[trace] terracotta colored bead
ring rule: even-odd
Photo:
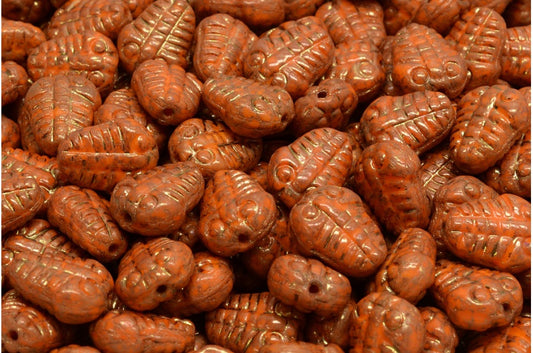
[[[531,133],[529,129],[511,148],[495,166],[487,170],[483,178],[486,183],[500,193],[511,193],[526,198],[531,198]]]
[[[17,291],[12,289],[4,294],[2,298],[2,347],[8,352],[26,352],[47,353],[52,349],[68,343],[72,338],[73,330],[66,325],[61,323],[51,315],[42,309],[26,301]]]
[[[372,100],[380,91],[385,79],[385,74],[382,64],[382,56],[378,48],[372,42],[364,40],[357,40],[340,44],[336,46],[334,53],[334,59],[324,78],[336,78],[341,79],[351,84],[357,95],[359,102],[366,102]]]
[[[130,74],[143,62],[149,59],[163,58],[168,64],[174,64],[185,67],[187,53],[191,46],[196,24],[195,15],[191,6],[184,0],[156,0],[149,5],[137,18],[122,28],[117,40],[117,46],[122,67]]]
[[[204,180],[199,169],[190,163],[185,163],[166,164],[128,176],[116,184],[111,195],[111,213],[123,229],[146,236],[162,236],[178,230],[186,217],[186,213],[192,210],[200,201],[204,192]]]
[[[42,207],[46,208],[50,197],[58,183],[57,179],[59,172],[58,164],[56,158],[38,155],[38,154],[19,149],[4,148],[2,151],[2,166],[3,170],[13,170],[20,175],[28,175],[34,177],[41,188],[44,192],[45,201]]]
[[[499,196],[496,191],[473,176],[461,175],[453,178],[446,182],[435,194],[433,205],[433,211],[428,229],[436,241],[439,258],[448,251],[443,238],[444,223],[447,218],[447,214],[455,207],[464,203],[477,200],[483,200],[494,199]]]
[[[449,211],[444,222],[442,234],[443,240],[449,250],[460,258],[468,262],[506,272],[517,273],[525,270],[531,266],[530,244],[531,240],[531,204],[518,196],[510,194],[503,194],[493,199],[483,200],[476,200],[460,204]]]
[[[1,27],[2,47],[2,61],[14,61],[20,63],[25,63],[27,56],[31,50],[39,45],[46,40],[46,36],[40,28],[32,25],[32,24],[20,21],[13,21],[2,17]]]
[[[407,228],[426,228],[428,224],[431,210],[429,201],[424,190],[420,173],[421,163],[415,152],[405,144],[393,141],[385,141],[371,145],[364,150],[357,164],[354,176],[357,191],[368,204],[382,225],[391,233],[398,235]]]
[[[220,77],[209,79],[205,82],[202,93],[203,102],[214,115],[219,118],[235,133],[244,137],[257,138],[281,132],[294,119],[294,105],[289,93],[282,88],[260,83],[241,77]]]
[[[56,10],[50,20],[46,29],[46,34],[48,38],[53,38],[75,33],[83,33],[86,31],[94,31],[102,33],[111,39],[116,40],[122,27],[132,21],[132,16],[129,8],[126,2],[121,0],[99,0],[95,1],[77,0],[69,0]]]
[[[267,282],[270,293],[284,303],[292,306],[297,310],[304,313],[308,313],[312,312],[322,316],[329,317],[339,314],[348,302],[351,294],[351,286],[347,277],[318,261],[294,254],[279,256],[273,262],[267,276]]]
[[[433,29],[423,25],[411,23],[397,33],[392,44],[392,79],[395,85],[402,89],[404,93],[427,90],[444,92],[450,99],[459,95],[466,85],[468,68],[466,62],[455,48],[438,33]]]
[[[130,311],[123,312],[111,311],[104,316],[95,321],[91,326],[89,332],[92,339],[96,347],[101,351],[107,353],[118,353],[127,352],[131,353],[168,352],[182,353],[187,352],[193,348],[195,328],[191,321],[165,317],[147,313],[141,313]]]
[[[50,4],[50,0],[2,0],[2,16],[12,20],[27,22],[34,24],[37,24],[46,18],[51,8]]]
[[[523,353],[531,352],[531,318],[529,317],[520,315],[515,318],[509,326],[493,329],[483,333],[473,339],[468,345],[468,353],[510,352]]]
[[[245,24],[229,15],[221,13],[217,13],[202,20],[196,28],[195,33],[193,63],[194,67],[194,71],[200,80],[204,81],[209,78],[227,75],[228,76],[243,76],[243,62],[249,51],[251,46],[258,38]]]
[[[55,156],[59,145],[70,133],[93,124],[93,114],[101,104],[100,94],[94,84],[84,77],[75,75],[60,75],[40,78],[31,86],[26,95],[24,100],[22,114],[19,118],[22,134],[22,146],[32,152],[46,154],[50,156]],[[38,149],[34,150],[32,143],[37,145]],[[29,142],[33,136],[34,142]]]
[[[112,41],[104,35],[98,32],[87,31],[83,33],[76,33],[51,39],[42,43],[30,52],[27,62],[28,74],[35,81],[42,77],[63,74],[73,74],[80,75],[88,79],[95,85],[103,97],[111,92],[116,75],[119,59],[116,47]]]
[[[223,346],[237,353],[257,353],[261,347],[271,343],[296,341],[300,331],[303,327],[304,316],[293,308],[282,303],[268,292],[252,293],[231,294],[218,309],[207,313],[205,327],[207,336],[210,342]]]
[[[531,84],[531,25],[515,27],[507,29],[506,37],[501,60],[502,69],[500,77],[517,87],[530,86]]]
[[[432,204],[436,193],[443,185],[453,178],[461,174],[454,165],[450,152],[446,145],[426,153],[421,160],[422,165],[420,170],[424,188],[428,197]]]
[[[299,98],[294,104],[295,114],[291,127],[297,136],[301,135],[316,128],[329,127],[341,130],[345,128],[352,114],[357,106],[358,100],[357,94],[350,84],[340,79],[327,79],[322,81],[316,86],[312,86],[306,91],[305,95]]]
[[[394,35],[403,27],[412,22],[418,23],[435,29],[440,34],[446,34],[453,25],[459,18],[461,14],[470,8],[470,0],[459,0],[455,1],[443,0],[432,0],[428,1],[422,0],[384,0],[384,23],[388,34]]]
[[[192,118],[183,122],[174,130],[169,139],[168,146],[171,161],[175,162],[182,161],[189,161],[195,164],[206,178],[210,178],[216,171],[221,170],[233,169],[247,171],[257,164],[261,156],[262,146],[262,141],[257,139],[250,139],[239,136],[235,134],[222,122],[218,121],[204,120],[197,118]]]
[[[388,292],[374,292],[361,299],[357,305],[357,316],[350,329],[351,353],[366,351],[371,352],[377,352],[387,350],[398,351],[404,353],[416,353],[421,352],[424,344],[425,330],[425,325],[420,313],[416,307],[407,301]]]
[[[366,108],[361,117],[360,122],[361,132],[365,139],[366,144],[370,145],[380,141],[387,141],[391,140],[405,143],[419,155],[433,148],[445,139],[453,126],[456,116],[455,110],[447,96],[441,92],[427,91],[419,91],[396,97],[384,96],[377,98]]]
[[[222,3],[215,0],[192,0],[191,4],[196,15],[203,18],[218,13],[223,13],[228,14],[235,18],[240,20],[251,27],[264,29],[279,25],[284,19],[284,0],[250,0],[243,2],[232,0]]]
[[[431,291],[439,308],[445,311],[452,323],[458,328],[476,331],[484,331],[491,328],[509,325],[522,309],[523,301],[522,291],[519,282],[509,273],[471,266],[467,266],[446,260],[437,260],[435,279]]]
[[[346,180],[351,167],[352,152],[349,138],[347,134],[331,128],[319,128],[310,131],[301,136],[288,145],[277,149],[271,157],[269,162],[268,177],[269,188],[284,204],[290,208],[299,201],[307,190],[321,186],[330,185],[342,186]]]
[[[464,172],[472,174],[477,174],[485,171],[496,164],[508,151],[513,145],[527,130],[530,123],[527,111],[527,103],[522,94],[515,89],[500,85],[493,86],[482,86],[467,93],[459,102],[456,122],[452,129],[450,140],[450,148],[455,165]]]
[[[8,247],[24,248],[26,250],[40,253],[49,252],[60,252],[65,255],[73,257],[87,258],[87,253],[75,244],[66,236],[58,231],[47,221],[43,219],[34,218],[14,232],[6,234],[10,238],[3,243]]]
[[[1,124],[2,132],[2,138],[1,145],[2,149],[9,148],[16,148],[20,147],[20,129],[18,124],[14,121],[2,115],[2,120]]]
[[[470,8],[481,7],[486,7],[492,9],[498,13],[501,14],[507,6],[511,1],[512,0],[469,0],[470,2]]]
[[[107,310],[107,303],[108,297],[113,288],[113,278],[106,268],[94,259],[85,259],[69,256],[57,251],[49,251],[41,253],[33,250],[26,250],[32,245],[24,246],[24,242],[34,244],[32,239],[19,239],[18,243],[11,245],[5,244],[2,253],[2,268],[9,282],[24,298],[46,310],[62,322],[70,324],[79,324],[91,322]]]
[[[84,128],[76,131],[71,134],[59,145],[57,157],[61,178],[81,187],[91,188],[97,190],[104,190],[110,192],[117,183],[129,174],[155,167],[159,156],[155,140],[147,129],[131,119],[120,119],[115,121]]]
[[[531,1],[523,0],[512,0],[502,13],[508,27],[526,26],[531,24]]]
[[[130,250],[120,260],[115,288],[118,297],[129,307],[138,311],[152,310],[161,303],[172,298],[178,290],[184,288],[189,282],[194,271],[194,259],[191,249],[183,243],[163,237],[150,240],[144,244],[139,242],[134,244]]]
[[[89,346],[82,346],[74,344],[69,345],[61,347],[50,351],[50,353],[99,353],[101,352],[97,349],[93,347]]]
[[[75,243],[87,251],[100,262],[108,262],[118,259],[125,253],[128,246],[126,236],[111,216],[109,209],[109,202],[90,189],[82,189],[76,186],[64,186],[58,188],[51,197],[47,212],[48,220]]]
[[[224,302],[232,290],[234,281],[234,275],[229,263],[226,259],[212,255],[208,252],[199,252],[194,254],[194,269],[190,280],[186,287],[179,291],[169,300],[161,303],[157,309],[158,312],[167,316],[180,317],[187,317],[192,315],[210,311],[215,309]]]
[[[301,200],[290,211],[290,228],[302,251],[310,255],[317,257],[330,266],[340,272],[349,276],[358,277],[365,277],[376,272],[385,259],[387,250],[383,236],[378,226],[368,214],[360,197],[349,189],[336,186],[323,186],[307,192]]]
[[[419,228],[409,228],[402,232],[390,248],[387,257],[375,276],[374,280],[370,283],[369,292],[376,292],[387,291],[408,301],[416,305],[424,296],[428,288],[433,284],[435,272],[436,250],[436,245],[434,240],[430,234],[424,230]]]
[[[2,85],[2,106],[16,101],[24,97],[30,86],[30,82],[25,68],[13,61],[8,61],[6,62],[2,62],[2,79],[1,77]]]
[[[194,351],[190,351],[189,353],[233,353],[232,351],[221,346],[215,345],[206,345],[199,349],[195,349]]]
[[[256,243],[254,247],[242,254],[241,260],[247,269],[254,274],[262,279],[266,279],[269,270],[272,263],[277,257],[291,253],[298,253],[297,245],[289,231],[289,214],[285,207],[278,205],[278,212],[277,217],[273,226],[270,232]]]
[[[466,61],[471,77],[464,90],[469,90],[484,85],[494,85],[500,75],[501,69],[500,61],[504,45],[506,33],[505,19],[495,11],[484,7],[476,7],[462,14],[461,18],[456,22],[449,32],[445,39],[451,42],[459,53]]]
[[[269,233],[275,221],[277,210],[274,198],[271,194],[263,190],[255,180],[243,172],[235,170],[222,170],[215,173],[206,186],[204,197],[201,206],[201,214],[199,224],[200,237],[205,246],[216,255],[228,257],[252,248],[256,242]]]
[[[269,344],[263,347],[259,351],[259,353],[323,353],[343,353],[343,350],[335,344],[331,344],[327,346],[319,345],[301,341],[285,343],[275,343]]]
[[[348,303],[341,312],[340,314],[331,318],[324,317],[317,315],[311,315],[306,325],[305,332],[305,337],[308,342],[322,345],[335,344],[343,349],[347,350],[349,346],[349,331],[351,326],[357,315],[356,308],[357,303],[351,298]]]
[[[319,7],[326,1],[324,0],[284,0],[285,16],[285,21],[292,20],[297,20],[304,17],[314,15]]]
[[[423,307],[419,309],[426,326],[426,333],[423,353],[424,352],[431,353],[450,352],[454,352],[459,343],[459,338],[455,328],[446,315],[440,310],[434,307]]]
[[[322,21],[314,16],[308,16],[295,21],[288,21],[269,31],[263,33],[252,46],[249,53],[244,62],[244,70],[245,76],[259,82],[284,88],[295,99],[305,94],[306,90],[319,78],[326,73],[333,60],[334,50],[334,44]]]
[[[34,177],[26,174],[20,175],[13,170],[2,170],[2,176],[1,180],[2,188],[2,232],[6,232],[14,230],[22,226],[36,215],[44,203],[44,194]]]
[[[133,73],[131,83],[140,104],[157,122],[163,125],[177,125],[183,121],[192,117],[196,114],[199,105],[202,88],[201,82],[192,74],[187,72],[180,66],[176,64],[169,64],[162,59],[149,59],[139,64]]]
[[[336,0],[322,5],[318,10],[315,15],[322,20],[328,29],[328,31],[336,46],[342,43],[350,43],[358,40],[371,41],[375,46],[379,47],[383,41],[386,35],[385,28],[383,22],[383,9],[380,3],[374,0],[367,0],[359,2],[355,4],[346,0]]]

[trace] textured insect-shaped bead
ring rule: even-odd
[[[1,182],[2,186],[2,231],[6,232],[14,230],[23,225],[34,217],[42,207],[45,198],[44,194],[36,180],[33,176],[26,174],[20,175],[13,170],[2,170]]]
[[[503,194],[495,198],[469,201],[458,205],[449,211],[444,221],[442,234],[444,242],[449,250],[461,259],[474,264],[512,273],[517,273],[528,269],[531,264],[531,256],[530,252],[531,242],[531,204],[521,197],[511,194]]]
[[[506,81],[518,87],[521,87],[531,85],[531,25],[526,26],[512,27],[507,29],[505,44],[502,55],[501,60],[502,69],[500,77]]]
[[[180,65],[174,64],[170,64],[159,58],[160,59],[149,59],[139,64],[133,73],[131,83],[140,104],[157,122],[163,125],[177,125],[181,122],[194,116],[198,109],[202,88],[201,83],[194,74],[185,71]]]
[[[117,50],[112,40],[99,32],[87,31],[87,32],[71,34],[50,39],[42,43],[30,52],[27,61],[28,74],[35,81],[42,77],[49,76],[53,76],[61,73],[81,75],[90,80],[97,88],[102,96],[105,96],[111,92],[117,73],[119,58]]]
[[[392,140],[405,143],[420,155],[436,146],[446,138],[454,123],[456,117],[455,110],[447,96],[441,92],[427,91],[415,92],[396,97],[382,96],[373,101],[365,110],[360,120],[361,131],[365,139],[366,144],[370,145],[379,141],[385,141]]]
[[[394,38],[392,45],[392,82],[406,93],[425,90],[440,91],[447,95],[450,99],[458,96],[463,90],[467,82],[467,63],[455,48],[433,29],[423,25],[411,23],[399,31]]]
[[[518,90],[501,85],[482,86],[467,93],[458,104],[457,120],[452,129],[450,139],[450,148],[455,165],[464,172],[472,174],[477,174],[485,171],[497,163],[520,137],[527,131],[530,121],[528,113],[526,100]]]
[[[25,63],[27,56],[31,50],[39,45],[46,40],[46,36],[40,28],[28,23],[20,21],[13,21],[3,17],[1,21],[2,51],[2,61],[14,61],[18,63]]]
[[[22,145],[29,151],[53,156],[57,154],[58,145],[72,132],[92,125],[94,112],[101,106],[101,97],[95,85],[89,80],[81,76],[71,75],[57,75],[50,77],[42,77],[32,84],[25,97],[22,114],[19,118],[22,133]],[[37,144],[38,150],[32,149],[32,144]]]
[[[60,174],[60,178],[78,186],[111,192],[114,186],[127,175],[143,170],[154,168],[158,162],[159,154],[155,140],[147,129],[132,119],[119,119],[115,121],[83,128],[72,133],[59,145],[57,157]]]
[[[283,87],[295,99],[305,94],[306,90],[319,78],[324,74],[333,60],[334,44],[321,20],[313,16],[308,16],[295,21],[287,21],[275,28],[262,34],[252,46],[244,62],[244,72],[246,77],[263,83]]]
[[[451,42],[467,63],[471,76],[464,90],[469,90],[482,85],[490,85],[495,84],[500,75],[501,69],[500,59],[502,55],[506,34],[506,27],[505,20],[496,11],[483,7],[476,7],[464,13],[451,29],[445,39]]]
[[[109,208],[109,201],[90,189],[84,189],[71,185],[57,188],[51,198],[47,212],[48,220],[62,232],[68,236],[77,244],[101,262],[107,262],[118,259],[123,255],[128,246],[126,236],[112,217]]]
[[[204,179],[199,169],[191,163],[183,162],[166,164],[126,177],[115,186],[112,192],[110,202],[110,212],[124,230],[147,236],[163,236],[178,230],[182,224],[188,212],[192,210],[200,201],[204,192]]]
[[[289,145],[278,148],[270,158],[267,178],[269,188],[287,207],[292,207],[303,195],[307,190],[321,186],[330,185],[342,186],[347,178],[351,167],[352,153],[350,142],[347,134],[331,128],[319,128],[310,131],[298,138]]]
[[[282,303],[268,292],[252,293],[231,294],[219,308],[206,314],[206,334],[209,341],[230,349],[236,353],[257,353],[261,347],[270,343],[281,342],[291,342],[297,340],[304,323],[304,316],[293,308]]]
[[[416,353],[421,351],[424,345],[425,327],[424,322],[419,311],[414,305],[403,299],[387,292],[374,292],[361,299],[357,304],[357,316],[352,325],[350,331],[350,344],[351,348],[348,353],[353,353],[365,351],[379,351],[385,349],[390,349],[406,353]]]
[[[426,353],[434,353],[450,351],[451,352],[455,350],[459,343],[459,337],[456,329],[450,321],[446,314],[436,307],[419,307],[420,313],[425,323],[426,331],[424,349]]]
[[[2,253],[2,269],[9,283],[27,300],[45,309],[61,321],[70,324],[79,324],[91,322],[107,310],[107,301],[114,284],[113,278],[106,268],[96,260],[70,256],[57,251],[51,251],[39,252],[33,245],[24,246],[24,242],[35,243],[32,239],[19,239],[17,243],[5,244]]]
[[[120,260],[115,288],[117,294],[121,301],[134,310],[141,311],[151,310],[155,308],[162,302],[171,299],[176,292],[186,286],[190,280],[194,270],[194,260],[192,252],[188,246],[183,243],[164,237],[160,237],[144,243],[137,242]]]
[[[223,121],[235,133],[242,136],[252,138],[258,138],[282,132],[294,117],[294,104],[290,95],[285,89],[241,77],[230,77],[224,76],[206,80],[203,87],[202,94],[203,102],[212,113]]]
[[[195,40],[193,62],[195,74],[203,81],[211,77],[215,77],[224,75],[231,76],[242,76],[244,60],[253,43],[258,39],[257,35],[250,30],[243,22],[227,14],[222,13],[218,13],[203,19],[198,25],[195,31]]]
[[[395,295],[403,298],[414,304],[421,300],[426,293],[426,290],[433,284],[435,271],[436,251],[436,245],[434,240],[430,234],[424,230],[419,228],[409,228],[402,232],[390,248],[386,259],[370,284],[369,292],[374,292],[387,291]]]
[[[263,189],[254,179],[242,171],[232,170],[222,170],[215,173],[206,186],[205,194],[201,206],[201,214],[199,224],[199,231],[202,242],[214,254],[228,257],[247,250],[253,247],[256,242],[269,233],[275,221],[277,210],[274,197]]]
[[[357,193],[364,198],[378,219],[390,233],[398,235],[407,228],[426,228],[429,222],[430,212],[430,202],[425,193],[420,175],[420,160],[414,151],[405,144],[394,141],[386,141],[377,143],[365,148],[356,166],[354,175]]]
[[[315,15],[323,21],[336,46],[342,43],[349,43],[358,40],[367,40],[379,47],[386,36],[385,28],[383,22],[383,9],[380,3],[374,0],[366,0],[355,3],[345,0],[336,0],[322,5],[317,11]]]
[[[60,322],[51,315],[42,309],[30,303],[21,296],[16,290],[12,289],[5,293],[2,298],[2,343],[7,352],[47,352],[54,348],[65,344],[74,337],[72,328]]]
[[[435,281],[430,290],[439,308],[445,311],[450,320],[456,327],[467,330],[482,331],[495,327],[508,326],[522,309],[523,303],[522,290],[518,281],[509,273],[492,270],[475,266],[469,266],[447,260],[442,259],[437,261],[436,266]]]
[[[16,101],[24,97],[30,87],[30,81],[27,73],[23,66],[20,65],[13,61],[7,61],[1,63],[2,73],[1,80],[2,90],[2,106]]]
[[[383,236],[378,226],[370,216],[360,197],[352,191],[346,188],[335,186],[323,186],[310,191],[290,210],[290,226],[293,236],[301,247],[303,252],[317,257],[327,264],[343,274],[355,277],[364,277],[374,273],[385,260],[387,249]]]
[[[242,137],[233,133],[223,122],[192,118],[181,123],[172,133],[168,143],[168,147],[171,161],[176,162],[183,161],[189,161],[195,164],[201,171],[204,177],[211,177],[216,171],[221,170],[231,169],[247,171],[255,166],[261,157],[262,147],[262,140],[258,139],[250,139]]]
[[[191,321],[145,313],[130,311],[121,312],[113,310],[97,320],[90,325],[89,333],[94,344],[101,352],[115,353],[126,352],[135,353],[168,352],[182,353],[190,351],[194,345],[195,327]]]
[[[109,0],[88,1],[78,0],[69,0],[55,11],[46,28],[46,34],[48,38],[52,38],[73,33],[82,33],[86,31],[96,31],[101,33],[115,41],[123,26],[132,21],[132,16],[127,4],[125,1]]]
[[[184,0],[158,0],[153,2],[134,20],[122,28],[117,40],[117,46],[121,64],[127,72],[132,73],[139,64],[148,59],[162,58],[169,64],[176,64],[182,67],[186,66],[186,57],[192,43],[196,22],[193,8]]]

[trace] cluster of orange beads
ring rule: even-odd
[[[48,353],[529,353],[531,349],[531,2],[524,0],[2,0],[2,271],[2,352]]]

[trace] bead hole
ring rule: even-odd
[[[165,285],[161,285],[157,287],[156,291],[161,294],[167,291],[167,286]]]
[[[319,98],[323,98],[327,97],[327,92],[325,91],[320,91],[319,93],[318,91],[317,97]]]
[[[10,330],[8,333],[8,337],[13,340],[18,340],[18,333],[14,330]]]
[[[308,289],[309,293],[315,294],[319,292],[319,286],[315,284],[311,284]]]
[[[167,116],[173,115],[174,113],[173,109],[169,108],[165,108],[167,109],[164,109],[163,114]]]

